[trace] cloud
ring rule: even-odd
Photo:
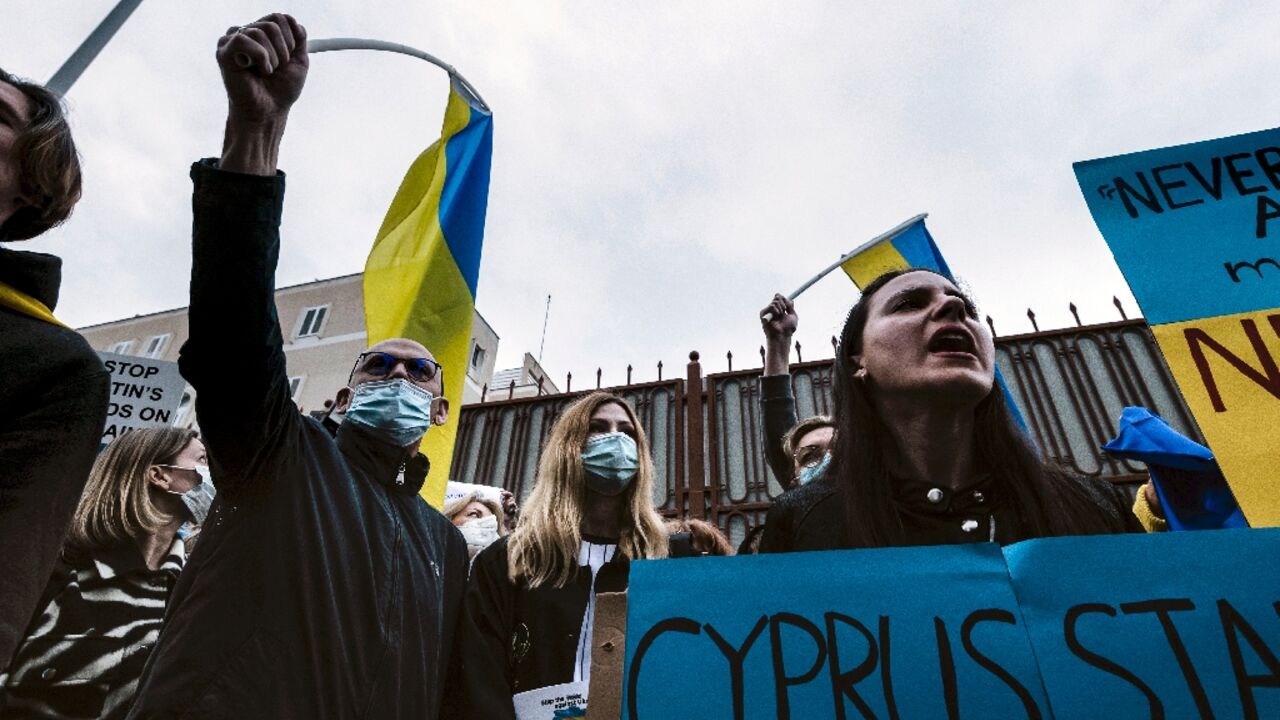
[[[755,314],[775,291],[789,291],[851,247],[918,212],[928,211],[935,238],[1003,333],[1030,331],[1025,308],[1034,306],[1044,328],[1070,324],[1067,302],[1076,302],[1086,323],[1118,319],[1111,296],[1138,310],[1086,210],[1070,168],[1073,161],[1257,129],[1275,124],[1280,98],[1257,90],[1258,69],[1275,65],[1268,7],[1091,3],[1063,5],[877,4],[728,2],[639,4],[457,2],[289,3],[314,36],[374,36],[425,48],[458,66],[495,108],[495,159],[478,306],[503,339],[499,364],[514,365],[523,351],[537,352],[546,294],[553,295],[544,362],[553,374],[620,382],[632,363],[638,379],[651,379],[658,359],[672,377],[694,348],[718,371],[732,349],[736,368],[756,363],[760,336]],[[69,97],[87,169],[86,198],[68,226],[30,245],[67,258],[61,314],[75,324],[99,322],[185,304],[189,258],[188,163],[218,151],[224,103],[211,50],[223,29],[261,14],[259,3],[145,3]],[[439,132],[446,90],[444,74],[412,60],[367,53],[316,55],[306,93],[291,119],[281,163],[290,174],[280,284],[357,272],[404,169]],[[112,3],[54,0],[10,10],[0,34],[1,65],[49,74]],[[832,276],[801,298],[801,340],[807,359],[830,355],[829,340],[855,296],[846,279]]]

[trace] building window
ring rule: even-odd
[[[162,356],[171,337],[171,334],[153,335],[146,343],[143,356],[149,358],[158,358]]]
[[[473,369],[480,369],[484,364],[486,353],[485,349],[478,344],[473,344],[473,348],[471,356],[470,365]]]
[[[118,342],[110,346],[108,352],[124,355],[130,354],[133,344],[133,340],[125,341]]]
[[[296,402],[305,377],[306,376],[293,376],[288,379],[290,398]]]
[[[191,408],[193,398],[189,392],[184,392],[181,398],[174,420],[173,425],[181,428]]]
[[[324,306],[310,307],[303,310],[302,315],[302,319],[297,333],[297,337],[302,337],[315,336],[319,334],[325,320],[329,306]]]

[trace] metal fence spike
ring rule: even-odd
[[[1119,312],[1123,320],[1128,320],[1127,315],[1121,303],[1117,296],[1113,296],[1113,303]]]

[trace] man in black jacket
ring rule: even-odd
[[[0,581],[0,675],[23,636],[52,569],[100,442],[107,410],[108,373],[84,339],[53,317],[61,281],[61,259],[51,255],[0,248],[0,416]],[[65,219],[80,196],[80,169],[74,145],[58,99],[42,87],[19,80],[0,69],[0,242],[33,238]]]
[[[427,426],[447,420],[440,368],[423,346],[404,338],[379,343],[358,358],[347,390],[338,397],[346,416],[335,436],[313,418],[303,416],[290,400],[280,328],[273,299],[284,182],[275,162],[288,111],[302,90],[307,70],[305,31],[289,16],[272,15],[221,38],[217,55],[230,103],[223,156],[194,164],[194,229],[189,338],[180,355],[181,371],[198,392],[196,408],[219,493],[197,549],[175,587],[164,629],[144,673],[130,717],[249,718],[437,718],[467,566],[466,546],[456,528],[418,496],[429,464],[416,450]]]

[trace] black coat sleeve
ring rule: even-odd
[[[189,316],[190,336],[182,348],[179,363],[183,375],[197,391],[196,412],[220,494],[234,503],[285,473],[275,472],[285,441],[302,419],[289,395],[282,337],[274,300],[274,276],[279,254],[279,231],[284,195],[284,176],[265,177],[220,171],[213,160],[193,164],[193,259]]]
[[[760,381],[760,397],[766,460],[775,477],[781,486],[785,488],[790,485],[793,473],[792,459],[783,452],[783,440],[786,434],[797,423],[797,419],[790,375],[777,375],[775,376],[761,376]]]
[[[40,594],[48,581],[102,438],[107,409],[110,379],[101,361],[80,336],[63,328],[10,315],[3,324],[6,347],[0,356],[6,375],[0,394],[0,549],[0,669],[7,664],[35,610]]]
[[[484,549],[475,558],[462,602],[453,656],[453,665],[445,707],[445,717],[461,720],[514,720],[515,716],[512,699],[514,682],[507,652],[512,636],[515,586],[508,577],[507,540],[503,538]]]

